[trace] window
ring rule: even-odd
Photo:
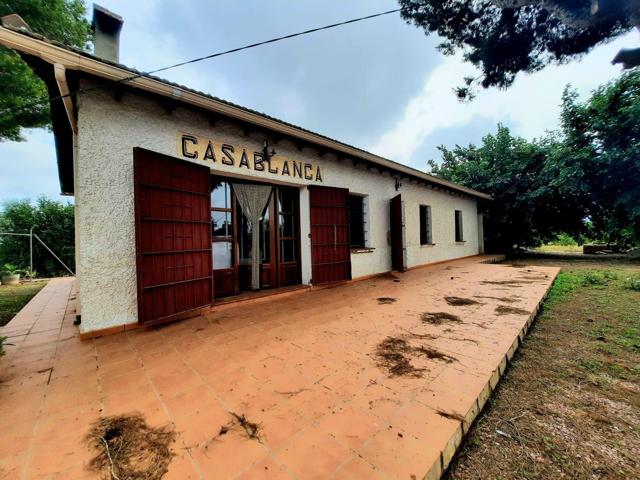
[[[420,205],[420,245],[432,245],[432,234],[431,211],[431,207],[426,205]]]
[[[349,211],[350,233],[350,247],[355,248],[365,248],[367,245],[367,237],[366,206],[366,197],[357,195],[349,195]]]
[[[226,182],[217,181],[213,185],[213,190],[211,194],[212,249],[213,251],[213,268],[218,269],[231,268],[233,265],[233,234],[232,213],[231,192],[230,185]]]
[[[460,210],[455,210],[455,241],[458,242],[462,242],[464,241],[463,236],[463,226],[462,211]]]

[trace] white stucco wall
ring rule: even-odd
[[[77,213],[77,270],[80,278],[81,330],[86,332],[118,325],[137,322],[137,306],[133,179],[133,147],[141,147],[178,158],[176,135],[182,131],[259,151],[268,135],[264,132],[246,131],[241,127],[225,121],[218,121],[212,126],[203,114],[179,108],[170,113],[157,101],[125,93],[119,102],[111,92],[98,90],[79,97],[75,185]],[[323,181],[319,185],[348,188],[351,192],[368,196],[368,239],[372,252],[351,254],[353,278],[389,271],[392,267],[389,240],[389,200],[400,192],[404,201],[407,263],[409,267],[478,253],[477,205],[475,200],[435,190],[404,179],[398,192],[395,188],[395,180],[389,174],[354,166],[350,160],[340,160],[332,154],[321,155],[313,148],[298,149],[297,144],[282,139],[274,145],[277,153],[293,160],[309,162],[321,166]],[[267,173],[196,160],[227,176],[247,176],[300,187],[301,262],[303,283],[308,283],[311,277],[308,180],[277,176]],[[419,204],[431,205],[434,246],[421,246],[419,231]],[[454,212],[457,208],[463,211],[464,243],[458,244],[454,241]]]

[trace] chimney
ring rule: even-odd
[[[13,29],[24,30],[31,32],[31,30],[28,25],[19,15],[15,14],[8,14],[10,15],[3,16],[0,20],[2,26]]]
[[[119,38],[123,23],[122,17],[112,12],[101,6],[94,4],[93,12],[92,27],[94,34],[94,55],[108,61],[119,63]]]

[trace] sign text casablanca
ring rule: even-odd
[[[267,159],[262,152],[257,152],[253,150],[181,132],[178,136],[178,153],[185,158],[204,161],[219,162],[224,165],[236,167],[240,169],[244,168],[276,175],[303,179],[311,181],[322,182],[322,176],[320,167],[309,163],[293,160],[277,155]]]

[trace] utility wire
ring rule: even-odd
[[[399,12],[402,9],[398,8],[366,16],[356,18],[307,30],[282,36],[259,42],[215,53],[185,61],[146,72],[141,72],[121,79],[103,83],[75,91],[65,95],[61,95],[44,100],[34,102],[15,108],[10,108],[3,110],[0,114],[3,114],[18,111],[69,97],[105,87],[123,84],[142,77],[149,76],[156,73],[226,55],[293,38],[334,28]]]

